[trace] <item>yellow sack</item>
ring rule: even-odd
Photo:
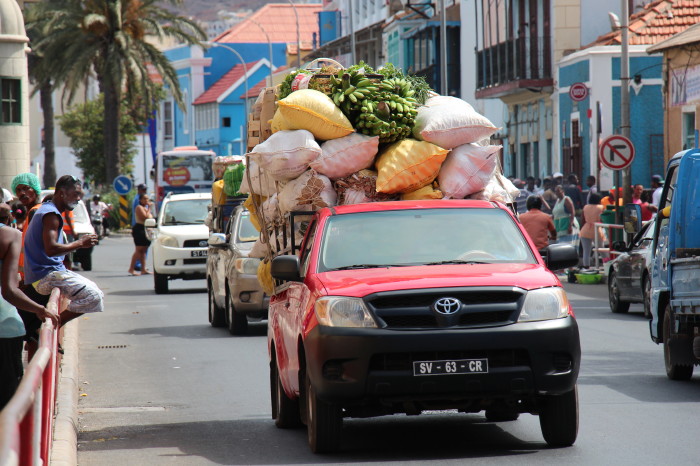
[[[419,200],[442,199],[444,194],[440,191],[441,190],[434,188],[431,184],[417,190],[408,193],[402,194],[401,199],[404,200]]]
[[[376,161],[376,167],[378,172],[377,185],[377,192],[390,193],[409,193],[432,183],[438,175],[440,168],[449,151],[431,143],[408,138],[395,143],[386,148],[379,156]]]
[[[271,121],[271,133],[275,133],[279,131],[296,129],[290,127],[287,123],[282,114],[279,108],[275,112],[273,119]]]
[[[264,292],[269,296],[274,294],[275,283],[273,278],[271,274],[271,260],[263,260],[259,265],[257,272],[257,276],[258,280],[261,285]]]
[[[278,113],[280,113],[289,129],[302,129],[310,131],[317,140],[330,140],[346,136],[354,131],[352,125],[348,119],[329,97],[322,92],[311,89],[304,89],[293,92],[287,97],[279,101]]]
[[[216,206],[221,205],[226,203],[227,196],[224,189],[224,181],[223,179],[215,181],[212,186],[212,204]]]
[[[243,205],[250,213],[250,220],[254,227],[257,231],[261,231],[261,226],[257,214],[257,210],[254,201],[253,196],[255,196],[255,201],[257,201],[258,205],[262,205],[266,198],[255,194],[250,194],[246,200]]]

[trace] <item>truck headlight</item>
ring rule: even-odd
[[[321,325],[333,327],[347,327],[376,328],[377,324],[362,300],[358,298],[340,297],[324,297],[317,300],[315,304],[315,312],[318,320]]]
[[[568,298],[564,290],[558,287],[552,287],[528,291],[522,309],[518,318],[518,322],[538,321],[555,319],[567,317],[569,313],[569,303]]]
[[[159,234],[157,240],[160,244],[167,247],[171,247],[175,248],[178,247],[178,243],[176,238],[174,237],[162,234]]]
[[[261,260],[257,258],[239,258],[235,260],[235,268],[238,273],[243,274],[247,274],[256,275],[258,270],[259,265]]]

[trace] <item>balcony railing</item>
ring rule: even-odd
[[[552,79],[550,49],[550,36],[542,36],[535,38],[519,38],[504,42],[492,47],[477,51],[477,89],[501,86],[515,81],[526,80],[543,80]]]

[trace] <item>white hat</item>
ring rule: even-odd
[[[563,177],[563,174],[560,172],[556,172],[551,176],[554,178]]]

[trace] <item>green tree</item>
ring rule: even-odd
[[[123,100],[131,103],[155,102],[159,87],[149,76],[149,64],[159,73],[165,85],[169,87],[178,105],[185,108],[176,72],[166,57],[152,42],[168,38],[174,38],[183,43],[198,45],[207,37],[194,21],[175,14],[167,9],[167,5],[180,6],[182,0],[52,0],[40,3],[46,33],[33,45],[50,64],[55,81],[64,83],[70,103],[75,93],[91,74],[95,75],[103,95],[105,114],[104,124],[105,178],[111,180],[118,175],[121,157],[120,124]]]
[[[78,167],[82,169],[87,179],[98,184],[109,184],[114,179],[106,177],[105,139],[103,130],[106,116],[104,109],[104,101],[100,95],[96,100],[73,106],[71,110],[58,118],[62,130],[70,138],[70,145],[76,155]],[[118,168],[118,174],[131,174],[133,170],[132,162],[136,151],[134,145],[136,138],[142,127],[129,113],[126,102],[122,102],[120,116],[120,146],[119,151],[121,155]]]

